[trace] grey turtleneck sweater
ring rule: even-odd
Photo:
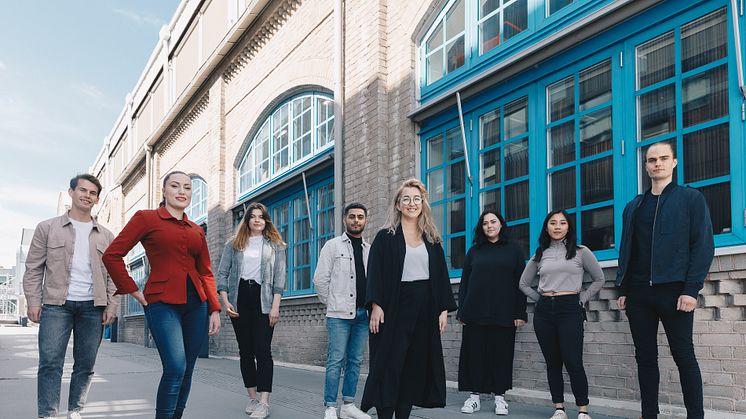
[[[532,301],[538,301],[542,293],[553,292],[574,292],[579,293],[580,302],[584,304],[594,295],[599,292],[603,285],[605,280],[603,272],[594,254],[587,248],[580,245],[574,258],[570,260],[566,259],[566,251],[565,244],[561,241],[552,241],[551,245],[543,252],[542,259],[538,263],[531,259],[526,266],[520,280],[519,287]],[[582,291],[583,277],[586,272],[590,275],[592,282],[587,289]],[[537,290],[532,289],[531,284],[538,275],[539,281]]]

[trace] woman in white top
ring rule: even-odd
[[[278,231],[271,221],[267,208],[262,203],[251,203],[247,208],[235,235],[227,244],[222,255],[218,272],[217,289],[234,329],[239,348],[242,377],[250,399],[244,411],[253,418],[264,418],[269,416],[269,394],[272,388],[273,370],[273,362],[271,352],[271,343],[274,327],[279,319],[279,305],[286,281],[286,268],[285,245]]]
[[[362,410],[366,411],[375,406],[379,419],[405,419],[409,417],[413,405],[430,408],[446,406],[445,371],[440,336],[446,329],[448,312],[456,309],[440,236],[434,224],[424,185],[418,179],[410,179],[402,184],[393,200],[387,227],[379,231],[371,246],[368,264],[367,306],[370,310],[370,369],[362,400]]]

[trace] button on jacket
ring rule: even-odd
[[[285,246],[278,246],[263,238],[260,273],[260,302],[262,314],[269,314],[275,294],[283,294],[286,283],[287,271]],[[235,250],[231,244],[227,243],[221,256],[217,279],[218,292],[225,290],[228,294],[229,302],[237,309],[238,292],[243,261],[243,251]]]
[[[70,271],[75,245],[75,230],[67,213],[42,222],[36,227],[26,260],[26,269],[23,280],[23,286],[28,305],[37,307],[43,304],[63,305],[67,297],[70,280]],[[104,252],[113,239],[113,233],[99,225],[94,217],[92,230],[89,236],[90,261],[92,274],[94,301],[94,306],[106,306],[106,312],[116,314],[119,298],[115,296],[116,288],[103,265],[101,260]]]
[[[352,244],[347,234],[343,234],[328,241],[321,250],[313,280],[320,301],[327,306],[327,317],[346,319],[355,319],[357,292],[355,263]],[[370,250],[370,246],[364,239],[362,243],[363,255],[363,263],[367,272],[368,258]]]
[[[123,257],[139,242],[143,244],[151,269],[143,294],[149,303],[161,302],[171,304],[186,304],[186,279],[190,278],[202,301],[207,300],[209,311],[220,311],[215,282],[212,272],[207,244],[203,230],[184,215],[182,220],[178,220],[169,213],[165,207],[160,207],[156,210],[137,211],[121,232],[114,240],[104,254],[103,261],[117,288],[117,294],[128,294],[138,290],[138,286],[127,272]]]

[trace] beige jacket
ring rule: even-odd
[[[23,286],[28,306],[35,307],[45,304],[61,305],[65,303],[70,282],[70,271],[74,249],[75,231],[67,213],[60,216],[43,221],[36,227],[26,260],[26,269],[23,279]],[[110,231],[99,225],[94,217],[92,230],[89,237],[90,245],[90,256],[93,281],[94,306],[106,306],[106,312],[116,314],[120,297],[114,295],[116,288],[101,260],[102,255],[114,237]]]
[[[351,241],[348,235],[344,233],[328,241],[323,246],[318,259],[313,281],[319,300],[326,305],[326,316],[331,318],[354,319],[356,315],[356,302],[357,296],[355,263],[353,249]],[[364,239],[362,244],[363,256],[363,263],[367,274],[368,259],[370,250],[370,246]]]

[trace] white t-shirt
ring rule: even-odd
[[[253,236],[249,238],[249,242],[244,250],[242,268],[240,277],[245,280],[253,280],[258,283],[262,282],[260,270],[261,268],[261,258],[264,236]]]
[[[416,247],[411,247],[407,244],[402,274],[401,282],[411,282],[429,279],[429,255],[424,243]]]
[[[75,229],[75,244],[70,273],[70,284],[68,290],[67,300],[76,301],[86,301],[93,300],[93,284],[90,253],[90,236],[93,226],[93,222],[81,222],[70,219]]]

